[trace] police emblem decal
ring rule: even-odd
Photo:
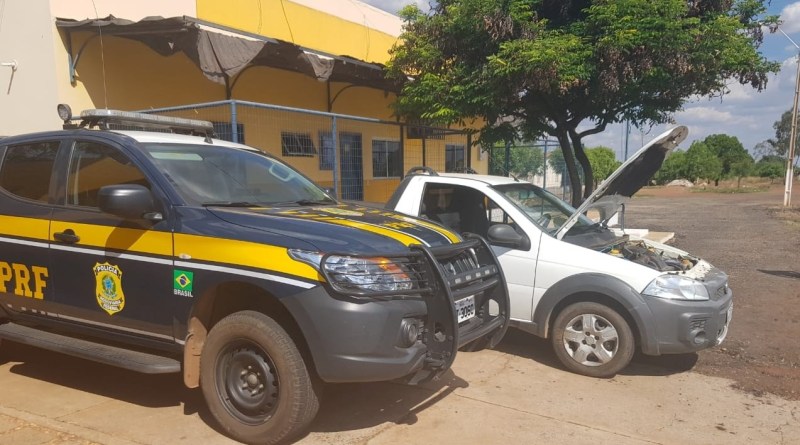
[[[107,263],[96,263],[93,269],[96,281],[96,298],[99,306],[110,315],[112,315],[123,310],[125,305],[125,299],[121,282],[122,272],[117,266]]]

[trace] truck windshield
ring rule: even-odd
[[[155,164],[168,179],[180,195],[191,205],[218,206],[254,206],[309,205],[336,203],[325,192],[304,176],[284,163],[258,152],[216,145],[204,145],[153,143],[143,145]]]
[[[576,209],[546,190],[529,183],[520,183],[500,185],[493,187],[526,214],[529,219],[551,234],[556,233],[571,215],[575,213]],[[575,225],[571,228],[570,232],[580,231],[598,225],[584,215],[580,215]]]

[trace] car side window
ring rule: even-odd
[[[514,225],[513,219],[498,205],[494,201],[487,197],[486,198],[486,206],[488,214],[490,225],[499,224],[505,224]]]
[[[112,147],[94,142],[80,141],[75,144],[71,157],[67,185],[67,204],[88,207],[97,207],[97,197],[99,189],[104,186],[122,184],[138,184],[150,188],[149,183],[139,168],[134,165],[130,158],[120,151]]]
[[[420,215],[425,218],[439,222],[457,232],[471,232],[485,237],[491,224],[498,223],[510,223],[510,218],[495,204],[481,192],[470,187],[455,185],[443,185],[429,184],[424,191]]]
[[[49,142],[35,142],[7,147],[0,169],[0,187],[18,197],[41,202],[48,202],[48,198],[53,168],[60,141],[51,141]]]

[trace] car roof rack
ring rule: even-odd
[[[78,126],[90,128],[96,126],[103,130],[118,129],[112,127],[129,127],[140,128],[144,130],[166,130],[173,133],[198,135],[210,138],[214,132],[213,124],[208,121],[147,114],[143,113],[104,109],[91,109],[82,111],[80,116],[81,122]]]

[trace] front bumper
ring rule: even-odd
[[[416,383],[433,378],[450,368],[459,348],[473,342],[482,342],[481,346],[492,347],[501,340],[508,326],[509,303],[506,283],[496,257],[483,239],[473,239],[463,243],[433,248],[413,245],[412,254],[422,266],[425,286],[415,293],[400,295],[344,295],[328,285],[317,287],[281,300],[298,323],[310,350],[318,375],[325,382],[359,382],[403,379],[410,383]],[[470,297],[475,299],[475,317],[458,324],[455,301]],[[411,323],[420,330],[415,342],[410,342],[403,328]],[[475,268],[464,266],[463,255],[468,251],[474,253],[477,263]]]
[[[726,287],[725,293],[707,301],[696,301],[674,300],[643,296],[653,318],[652,329],[648,329],[649,333],[648,338],[644,339],[643,351],[650,355],[689,353],[712,347],[721,343],[726,338],[731,320],[733,305],[732,300],[733,294],[731,290]]]

